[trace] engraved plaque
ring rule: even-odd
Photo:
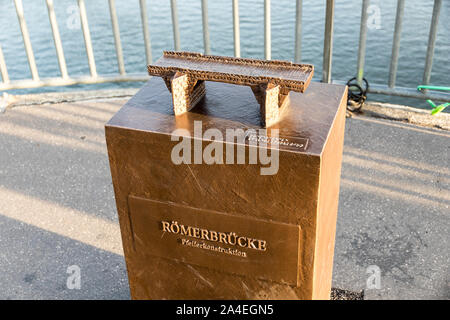
[[[171,259],[224,272],[283,283],[298,286],[298,276],[300,253],[300,226],[268,221],[195,208],[172,203],[162,202],[129,195],[128,199],[131,224],[135,250],[142,253]]]

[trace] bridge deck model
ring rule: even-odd
[[[185,52],[173,52],[165,51],[162,57],[153,65],[148,65],[148,74],[162,77],[172,95],[175,115],[183,114],[195,106],[205,94],[205,88],[204,81],[215,81],[250,86],[260,106],[263,125],[267,127],[277,122],[286,104],[284,99],[288,96],[289,91],[304,92],[312,79],[315,66],[304,64],[295,64],[291,62],[274,60],[270,61],[252,59],[216,56]]]

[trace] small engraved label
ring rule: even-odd
[[[287,149],[297,151],[306,151],[308,144],[308,139],[304,138],[291,137],[285,136],[273,137],[265,135],[260,133],[247,131],[247,132],[244,138],[245,143],[248,144],[258,145],[265,144],[269,147],[275,147],[281,149]]]

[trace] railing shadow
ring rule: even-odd
[[[0,210],[0,232],[2,241],[0,241],[0,285],[2,289],[0,293],[0,299],[33,299],[130,299],[127,275],[123,256],[99,249],[71,239],[4,216]],[[74,274],[68,272],[68,268],[75,265],[80,269],[80,288],[71,289],[67,285],[68,278]]]
[[[381,269],[383,288],[365,292],[378,299],[419,298],[448,298],[448,290],[441,285],[446,282],[448,260],[446,235],[450,227],[448,220],[450,201],[450,172],[447,165],[450,142],[449,136],[446,132],[387,121],[367,121],[363,118],[354,118],[347,121],[341,180],[341,187],[337,228],[333,286],[357,291],[366,289],[366,282],[369,276],[366,271],[369,266],[376,265]]]

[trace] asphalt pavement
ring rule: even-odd
[[[109,99],[101,101],[88,101],[15,107],[0,115],[0,299],[129,299],[130,297],[104,137],[104,125],[127,99]],[[450,231],[450,132],[371,117],[360,116],[347,119],[332,287],[357,292],[364,292],[364,299],[450,299],[449,267],[450,263],[449,237]],[[82,275],[78,284],[71,283],[74,269]],[[379,270],[380,282],[373,281]]]

